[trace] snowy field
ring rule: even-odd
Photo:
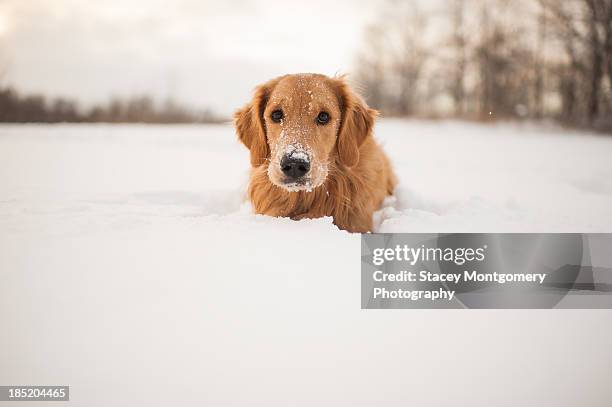
[[[442,311],[360,310],[360,236],[339,231],[328,218],[296,222],[253,215],[243,198],[248,169],[248,151],[236,141],[231,126],[191,126],[29,125],[0,127],[0,384],[33,385],[70,385],[72,406],[315,406],[441,406],[611,406],[612,397],[612,310]],[[612,232],[612,138],[533,126],[387,121],[379,123],[376,130],[401,180],[395,197],[376,215],[379,232]]]

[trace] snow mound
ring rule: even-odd
[[[330,218],[296,221],[254,215],[243,199],[250,159],[229,125],[191,126],[27,125],[0,128],[0,384],[70,384],[72,404],[80,406],[187,405],[327,405],[368,406],[384,400],[387,405],[446,405],[450,395],[462,405],[559,405],[603,405],[612,398],[609,382],[612,334],[608,311],[387,311],[371,312],[360,309],[360,236],[337,230]],[[612,139],[530,126],[388,121],[379,123],[375,131],[390,156],[401,184],[374,217],[379,232],[554,232],[603,232],[612,230]]]

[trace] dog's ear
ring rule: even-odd
[[[337,140],[337,144],[338,156],[341,163],[348,167],[353,167],[359,162],[359,148],[367,138],[371,136],[375,120],[378,115],[377,111],[368,107],[361,97],[352,91],[343,78],[336,78],[336,83],[338,96],[342,114],[342,118]]]
[[[251,102],[242,108],[235,112],[234,117],[235,128],[239,139],[250,151],[250,158],[252,166],[256,167],[262,165],[269,158],[270,150],[267,142],[265,125],[263,114],[270,94],[279,79],[277,78],[257,87]]]

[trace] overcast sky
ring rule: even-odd
[[[258,83],[280,74],[291,72],[349,73],[354,70],[355,54],[363,37],[363,27],[376,18],[380,1],[320,0],[274,2],[261,0],[210,1],[205,0],[0,0],[0,65],[5,71],[3,83],[9,83],[26,92],[42,92],[52,96],[68,96],[87,104],[104,101],[114,95],[123,96],[146,93],[160,99],[170,96],[195,107],[209,107],[222,114],[228,114],[247,100],[253,87]]]

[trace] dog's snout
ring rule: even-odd
[[[293,155],[285,155],[281,161],[280,165],[283,173],[288,177],[292,179],[297,179],[307,174],[310,169],[310,163],[307,159],[300,157],[296,157]]]

